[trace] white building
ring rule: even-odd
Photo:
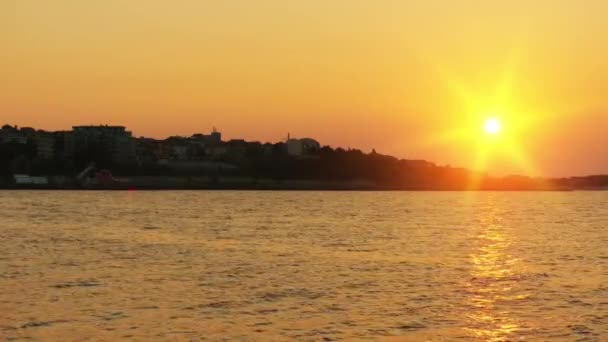
[[[287,154],[294,156],[300,156],[320,149],[320,145],[319,142],[311,138],[304,138],[300,139],[288,138],[286,143],[287,147]]]
[[[16,184],[21,185],[47,185],[48,181],[47,177],[39,176],[32,176],[21,174],[16,174],[13,176]]]

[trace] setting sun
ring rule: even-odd
[[[498,119],[494,118],[490,118],[485,121],[484,126],[484,130],[486,134],[495,135],[499,134],[502,128],[501,122]]]

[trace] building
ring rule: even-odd
[[[89,125],[87,126],[73,126],[72,128],[74,134],[80,134],[90,138],[93,138],[103,136],[108,136],[119,137],[126,136],[131,137],[132,133],[126,130],[126,127],[122,126],[96,125]]]
[[[205,153],[207,157],[213,159],[217,159],[222,157],[226,155],[229,151],[229,147],[224,145],[219,145],[221,146],[214,146],[208,147],[205,149]]]
[[[70,147],[73,152],[80,151],[87,151],[93,148],[98,152],[102,152],[109,156],[113,162],[124,164],[132,163],[136,161],[136,144],[131,132],[126,130],[125,126],[116,126],[101,125],[97,126],[74,126],[72,130]]]
[[[73,152],[71,144],[72,143],[71,139],[72,133],[71,131],[56,131],[52,133],[54,137],[55,144],[54,153],[54,157],[60,159],[67,159],[71,157]]]
[[[172,151],[171,155],[172,159],[179,160],[186,160],[190,159],[189,156],[189,152],[190,150],[188,146],[179,145],[175,145],[173,146],[172,147]]]
[[[221,133],[217,131],[215,127],[214,127],[212,132],[210,135],[210,142],[216,145],[218,145],[222,142],[221,137]]]
[[[33,139],[36,146],[37,157],[43,159],[52,159],[55,154],[55,137],[53,133],[42,131],[38,131],[33,135]]]
[[[182,137],[178,136],[173,136],[166,139],[162,142],[162,147],[163,151],[161,159],[182,160],[188,160],[192,159],[192,144],[189,138]]]
[[[30,137],[34,136],[36,134],[36,130],[34,128],[30,127],[22,127],[19,131],[23,136]]]
[[[162,143],[159,141],[154,139],[141,137],[142,138],[137,139],[136,146],[136,150],[137,160],[139,164],[152,164],[156,163],[158,159],[163,159],[163,154]]]
[[[0,130],[0,143],[9,144],[11,143],[16,144],[26,144],[28,139],[26,134],[21,133],[17,126],[4,125]]]
[[[296,139],[288,137],[286,144],[287,148],[287,154],[294,156],[300,156],[314,152],[320,150],[320,144],[315,140],[311,138],[306,138]]]
[[[212,133],[207,135],[199,133],[192,135],[191,140],[200,144],[203,146],[217,146],[221,144],[222,142],[221,137],[221,133],[217,131],[217,130],[214,126]]]
[[[23,174],[17,174],[13,175],[13,177],[16,185],[47,185],[48,183],[48,178],[43,176],[31,176]]]
[[[118,137],[114,139],[112,150],[112,158],[114,162],[121,164],[132,164],[137,162],[136,153],[136,139],[130,136],[128,137]]]

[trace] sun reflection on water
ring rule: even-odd
[[[467,306],[469,309],[468,316],[470,324],[466,329],[476,338],[489,341],[505,341],[513,339],[513,334],[519,330],[520,326],[510,311],[501,309],[502,303],[520,300],[525,298],[525,294],[518,293],[516,289],[519,275],[517,271],[519,260],[508,252],[512,242],[512,237],[501,223],[501,216],[495,201],[490,196],[488,208],[483,211],[480,224],[471,240],[477,245],[470,256],[471,270],[471,278],[467,284],[468,298]]]

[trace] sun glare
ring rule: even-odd
[[[536,175],[540,173],[537,166],[526,154],[525,133],[530,131],[547,114],[534,103],[529,103],[518,97],[515,85],[518,81],[517,65],[519,51],[514,51],[513,56],[509,57],[500,78],[494,87],[483,87],[481,92],[477,92],[472,88],[444,69],[437,67],[438,76],[445,84],[458,104],[461,121],[455,121],[454,127],[434,138],[433,144],[459,144],[465,149],[472,151],[472,170],[479,172],[471,177],[469,189],[479,189],[484,174],[491,174],[499,172],[507,166],[516,172],[528,175]]]
[[[484,126],[484,130],[486,134],[495,135],[499,134],[502,128],[501,122],[498,119],[494,118],[490,118],[485,121]]]

